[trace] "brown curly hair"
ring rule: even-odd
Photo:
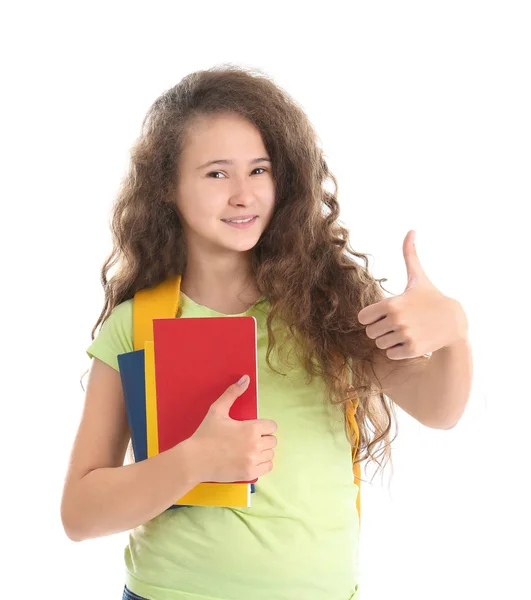
[[[391,457],[390,436],[394,413],[393,405],[383,393],[372,367],[375,352],[380,352],[357,319],[359,310],[385,298],[381,281],[370,276],[367,256],[351,249],[348,230],[340,224],[336,179],[328,168],[315,131],[300,105],[260,70],[224,64],[189,74],[155,100],[144,118],[140,135],[132,147],[129,167],[113,207],[112,219],[113,251],[102,266],[101,279],[105,296],[104,307],[92,331],[92,340],[97,328],[118,304],[133,297],[138,290],[154,286],[170,277],[183,273],[186,268],[186,250],[183,232],[174,200],[179,158],[193,120],[197,117],[230,113],[242,116],[258,128],[271,159],[276,193],[274,213],[269,225],[252,251],[252,265],[258,288],[269,301],[267,362],[271,369],[270,354],[277,340],[271,323],[278,316],[286,326],[286,341],[295,340],[310,380],[317,374],[326,382],[328,401],[334,404],[358,403],[356,415],[360,438],[355,461],[373,460],[382,468]],[[117,272],[108,280],[109,270],[115,266]],[[334,183],[332,192],[324,188],[328,182]],[[346,432],[352,444],[352,435],[346,426]]]

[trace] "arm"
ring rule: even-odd
[[[449,346],[441,348],[433,353],[427,366],[417,384],[417,391],[419,410],[421,406],[425,407],[425,421],[428,426],[443,429],[450,429],[458,423],[464,412],[470,396],[473,372],[473,364],[471,347],[468,339],[464,339]]]
[[[199,482],[194,478],[196,455],[192,440],[187,440],[169,450],[149,459],[130,465],[123,465],[129,434],[120,377],[117,371],[95,357],[92,364],[87,388],[83,415],[72,452],[61,504],[61,517],[65,531],[70,539],[77,541],[113,534],[131,529],[148,521],[164,511]]]

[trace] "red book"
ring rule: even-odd
[[[250,382],[245,392],[235,400],[228,415],[235,420],[253,420],[258,418],[257,361],[256,319],[250,316],[202,317],[153,319],[158,436],[159,454],[193,435],[205,417],[210,407],[230,385],[238,381],[243,374],[249,375]],[[256,480],[233,483],[255,483]]]

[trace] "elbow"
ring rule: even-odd
[[[458,411],[446,416],[446,418],[443,423],[443,426],[439,428],[445,430],[450,430],[456,427],[461,420],[464,414],[466,407],[466,402]]]
[[[74,531],[65,527],[65,532],[67,536],[71,541],[76,542],[80,542],[84,540],[84,538],[80,536],[75,534]]]
[[[437,418],[425,419],[420,422],[427,427],[432,429],[443,430],[450,430],[454,428],[459,422],[462,415],[457,416],[453,415],[441,415]]]
[[[64,532],[69,539],[74,542],[80,542],[85,540],[86,538],[80,528],[78,519],[76,519],[75,512],[72,508],[71,503],[69,504],[65,498],[63,498],[60,511],[61,520]]]
[[[449,423],[446,423],[437,427],[437,429],[447,431],[453,429],[457,424],[457,422],[453,422]]]
[[[76,542],[80,542],[84,539],[79,530],[75,526],[72,520],[65,515],[62,510],[61,515],[61,519],[64,531],[66,535],[71,541]]]

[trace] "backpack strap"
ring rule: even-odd
[[[361,518],[361,508],[360,504],[361,490],[361,466],[360,462],[355,463],[355,457],[356,458],[360,440],[359,429],[355,415],[359,404],[359,398],[356,396],[355,402],[351,401],[346,405],[346,416],[347,422],[351,435],[354,440],[354,444],[352,448],[352,457],[354,477],[354,483],[358,485],[358,491],[356,503],[359,518]]]
[[[144,344],[146,341],[153,342],[153,319],[158,318],[174,318],[177,313],[179,303],[181,276],[179,275],[168,279],[153,287],[137,291],[134,296],[133,309],[133,327],[134,351],[144,349]]]
[[[181,275],[168,279],[153,287],[139,290],[134,294],[133,307],[133,342],[135,351],[144,350],[145,355],[146,407],[146,425],[148,432],[147,439],[148,445],[147,452],[149,457],[158,454],[158,429],[156,421],[156,391],[154,365],[154,345],[153,318],[175,318],[179,303]]]

